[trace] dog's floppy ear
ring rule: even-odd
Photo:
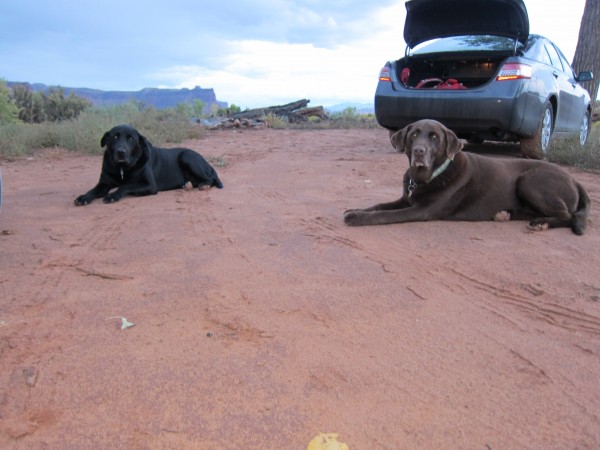
[[[139,141],[140,145],[144,150],[149,152],[152,145],[149,140],[142,135],[138,133],[139,137]]]
[[[462,142],[456,135],[452,130],[445,128],[444,132],[446,140],[446,154],[448,159],[453,160],[455,155],[462,150],[463,146]]]
[[[108,130],[103,136],[101,139],[101,147],[105,147],[107,143],[109,136],[110,132]]]
[[[405,143],[406,137],[410,131],[411,125],[409,125],[404,128],[395,132],[394,134],[391,134],[390,139],[392,145],[398,152],[403,153],[405,150]]]

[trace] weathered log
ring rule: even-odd
[[[258,128],[268,128],[270,125],[263,120],[257,119],[241,119],[225,118],[218,121],[205,121],[204,123],[207,128],[211,130],[223,129]]]
[[[272,114],[284,116],[289,116],[293,112],[298,109],[306,107],[310,100],[303,99],[285,105],[273,106],[253,109],[233,114],[228,117],[235,119],[249,118],[247,119],[254,118],[264,116],[268,114]]]
[[[318,117],[322,119],[326,119],[327,115],[325,111],[324,110],[323,106],[316,106],[318,107],[303,108],[296,111],[294,113],[298,115],[309,117],[314,116]]]
[[[321,119],[327,119],[328,115],[322,106],[312,107],[306,107],[310,100],[304,99],[287,104],[253,109],[233,114],[220,119],[216,119],[204,120],[205,124],[211,129],[248,128],[256,128],[269,127],[269,123],[265,120],[265,116],[272,114],[277,116],[284,117],[291,123],[306,122],[309,117],[318,117]]]

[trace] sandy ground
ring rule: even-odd
[[[342,211],[398,198],[407,158],[394,152],[383,130],[311,131],[212,131],[203,139],[185,143],[206,156],[223,158],[227,166],[218,169],[225,189],[162,192],[155,196],[75,207],[72,200],[92,187],[98,179],[101,159],[51,151],[25,161],[2,162],[4,199],[0,220],[0,449],[267,449],[304,450],[318,433],[332,433],[351,450],[388,449],[600,449],[600,175],[573,171],[594,200],[587,235],[577,238],[568,228],[531,233],[522,222],[430,223],[351,228],[343,225]],[[123,330],[121,317],[135,325]]]

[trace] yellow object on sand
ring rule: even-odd
[[[312,439],[308,445],[307,450],[349,450],[349,447],[344,443],[338,442],[337,438],[339,434],[335,433],[321,433]]]

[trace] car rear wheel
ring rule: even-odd
[[[467,143],[472,144],[480,144],[484,142],[484,139],[476,135],[469,135],[466,139]]]
[[[586,111],[583,116],[581,123],[580,129],[579,140],[581,146],[584,146],[587,141],[589,135],[590,129],[589,124],[590,118],[589,113],[590,112]]]
[[[522,138],[520,142],[520,149],[523,156],[527,158],[538,159],[544,158],[547,154],[551,141],[554,123],[553,122],[553,110],[551,105],[547,103],[544,109],[538,129],[535,135],[529,138]]]

